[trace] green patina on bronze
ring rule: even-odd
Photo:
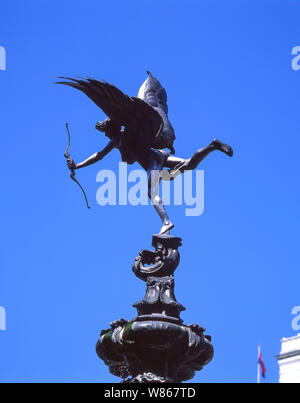
[[[122,341],[127,344],[133,344],[136,342],[132,340],[130,340],[130,336],[132,333],[132,329],[134,324],[133,320],[132,322],[127,322],[129,323],[125,324],[123,333],[122,337]]]

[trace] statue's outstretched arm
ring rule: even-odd
[[[76,164],[73,160],[69,159],[68,162],[68,166],[71,170],[72,167],[75,170],[83,168],[91,165],[101,160],[112,151],[116,147],[118,143],[116,139],[112,139],[108,144],[103,150],[94,154],[84,161],[80,163]]]

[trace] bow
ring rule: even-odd
[[[90,209],[90,208],[85,190],[83,188],[80,183],[79,183],[75,177],[75,170],[73,169],[71,169],[71,173],[70,177],[80,188],[84,196],[86,204],[88,209]],[[71,159],[69,152],[70,147],[71,143],[71,138],[69,129],[69,125],[70,124],[66,123],[66,127],[68,135],[68,146],[64,154],[65,158],[67,159]]]

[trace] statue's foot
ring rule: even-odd
[[[216,139],[214,139],[212,143],[213,146],[217,149],[221,151],[230,157],[233,157],[234,153],[232,147]]]
[[[174,227],[174,224],[170,221],[166,223],[165,223],[162,228],[160,232],[161,235],[169,233]]]

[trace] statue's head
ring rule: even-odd
[[[107,137],[111,140],[115,138],[120,134],[121,126],[116,123],[110,119],[109,118],[102,122],[100,121],[97,122],[96,127],[97,130],[104,133],[106,137]]]

